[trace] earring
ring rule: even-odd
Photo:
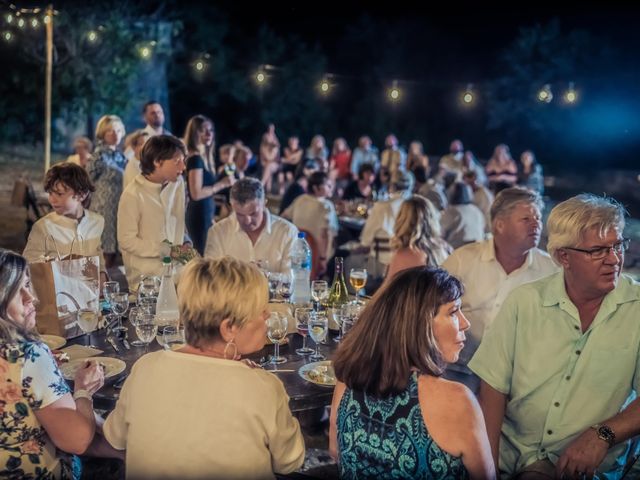
[[[231,339],[231,340],[227,342],[223,351],[223,357],[224,359],[228,359],[235,360],[238,354],[237,346],[234,341],[234,339]],[[227,351],[231,345],[232,346],[233,346],[234,351],[232,356],[230,357],[232,358],[227,358]]]

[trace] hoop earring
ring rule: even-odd
[[[237,345],[235,344],[234,339],[231,339],[231,340],[227,342],[223,351],[223,357],[224,359],[228,359],[235,360],[238,353]],[[227,351],[231,345],[232,347],[233,345],[234,352],[231,358],[227,358]]]

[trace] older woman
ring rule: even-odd
[[[79,466],[70,454],[79,454],[85,452],[93,437],[96,428],[91,396],[104,384],[104,373],[97,363],[89,363],[79,370],[75,377],[75,393],[73,394],[61,374],[50,350],[40,339],[35,329],[35,298],[32,291],[26,259],[11,251],[0,249],[0,473],[3,478],[79,478]]]
[[[114,264],[117,251],[117,237],[116,233],[117,213],[117,207],[123,188],[123,175],[127,161],[119,146],[125,134],[125,128],[120,118],[115,115],[105,115],[98,121],[95,134],[97,146],[88,165],[87,170],[96,190],[92,197],[92,209],[104,217],[105,223],[102,239],[102,247],[104,254],[106,266],[110,268]]]
[[[254,368],[240,361],[241,357],[261,349],[265,344],[268,295],[266,278],[256,266],[227,257],[215,259],[199,259],[192,261],[184,270],[178,289],[179,304],[187,345],[176,351],[157,351],[144,356],[134,366],[124,386],[115,409],[107,419],[104,428],[105,439],[117,450],[126,450],[126,469],[128,478],[274,478],[273,472],[289,473],[303,465],[305,451],[303,439],[298,423],[291,415],[284,386],[276,376],[259,368]]]
[[[445,363],[455,362],[463,347],[469,323],[460,310],[460,298],[463,293],[462,283],[442,269],[416,267],[397,274],[383,292],[379,292],[365,308],[359,320],[340,345],[334,361],[337,383],[332,401],[330,431],[330,451],[339,462],[341,478],[428,478],[433,479],[496,478],[482,412],[472,392],[462,384],[442,379]]]
[[[411,267],[428,265],[435,267],[440,266],[452,251],[452,247],[441,238],[440,215],[434,205],[427,199],[419,195],[412,195],[409,199],[405,200],[401,206],[394,227],[394,235],[391,241],[391,246],[395,251],[390,262],[386,276],[387,282],[398,272]]]

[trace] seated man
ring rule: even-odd
[[[290,252],[298,233],[297,228],[288,221],[269,212],[265,205],[265,194],[263,185],[258,179],[247,177],[239,180],[231,187],[230,196],[230,201],[233,213],[224,219],[216,223],[209,229],[204,257],[216,258],[228,255],[240,260],[255,262],[268,262],[268,270],[276,272],[284,272],[290,268]]]
[[[395,221],[402,204],[411,194],[415,182],[413,173],[401,170],[395,176],[391,185],[391,194],[389,200],[381,200],[376,202],[371,209],[361,234],[360,241],[363,246],[373,248],[375,239],[383,239],[390,240],[394,234]],[[389,264],[391,256],[391,251],[379,253],[378,261],[385,267]],[[376,254],[371,249],[371,255]]]
[[[547,276],[559,270],[547,253],[537,248],[542,230],[541,217],[542,201],[537,193],[523,188],[515,187],[501,191],[491,207],[492,228],[493,238],[463,246],[453,252],[441,266],[461,280],[465,286],[461,309],[470,322],[471,327],[467,334],[467,341],[457,363],[449,365],[447,374],[451,379],[460,380],[475,391],[479,385],[479,380],[465,367],[479,345],[485,330],[491,323],[509,293],[518,286]]]
[[[636,399],[623,408],[640,386],[640,330],[637,325],[640,308],[640,285],[621,273],[628,241],[621,236],[625,225],[623,206],[611,199],[583,193],[559,204],[551,211],[547,224],[549,235],[548,250],[563,271],[515,289],[509,296],[489,328],[469,366],[482,380],[479,396],[495,461],[504,477],[523,479],[558,478],[592,478],[596,469],[595,478],[620,479],[628,440],[640,432],[640,399]]]

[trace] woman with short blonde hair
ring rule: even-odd
[[[87,166],[87,171],[96,190],[92,197],[92,210],[103,216],[105,221],[102,239],[102,246],[106,267],[110,268],[114,265],[116,254],[118,250],[116,230],[117,216],[117,207],[123,188],[123,177],[127,160],[120,148],[125,132],[122,120],[117,115],[104,115],[97,123],[95,134],[96,138],[96,148]]]
[[[398,271],[408,268],[427,265],[437,267],[448,257],[452,250],[451,246],[441,238],[440,214],[431,201],[420,195],[413,195],[402,203],[394,228],[394,235],[391,241],[391,246],[395,251],[388,268],[386,278],[390,280]]]
[[[127,478],[274,478],[274,473],[286,474],[298,469],[304,461],[305,449],[299,425],[289,410],[287,394],[281,381],[275,375],[238,360],[244,356],[262,349],[266,340],[266,319],[268,303],[267,281],[257,266],[228,257],[215,259],[199,258],[190,262],[183,271],[178,289],[180,314],[185,330],[186,345],[178,350],[164,350],[147,354],[137,361],[125,383],[115,409],[105,421],[104,437],[114,449],[126,451]]]

